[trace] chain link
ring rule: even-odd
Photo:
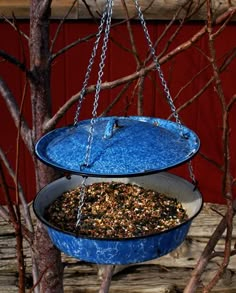
[[[100,27],[99,25],[99,30],[95,44],[89,64],[85,79],[81,93],[77,110],[76,115],[74,120],[74,124],[77,124],[80,110],[83,98],[90,74],[98,46],[102,30],[105,23],[104,39],[103,37],[102,51],[100,59],[99,67],[98,76],[95,93],[95,97],[93,106],[92,117],[90,124],[88,139],[86,150],[84,163],[79,167],[82,168],[89,165],[89,160],[91,152],[92,141],[93,141],[94,126],[97,115],[97,111],[100,91],[101,89],[101,85],[102,81],[103,71],[105,64],[106,54],[110,31],[112,14],[113,0],[108,0],[102,17]],[[81,190],[80,197],[77,214],[77,219],[76,226],[80,225],[82,214],[82,208],[84,204],[85,193],[86,187],[85,182],[87,181],[85,176],[81,185]]]
[[[93,106],[92,117],[90,125],[88,140],[84,164],[81,166],[88,166],[89,164],[89,159],[91,151],[91,148],[93,137],[95,120],[97,116],[98,101],[99,101],[102,79],[104,66],[105,66],[106,53],[107,49],[107,43],[108,43],[111,24],[112,12],[113,0],[108,0],[108,3],[107,16],[105,29],[101,55],[100,59],[98,77],[96,85],[95,96],[94,102]]]
[[[81,184],[80,193],[79,203],[78,205],[77,216],[76,227],[78,227],[80,223],[82,215],[82,210],[84,203],[86,187],[86,181],[87,177],[83,177],[83,180]]]
[[[102,32],[103,32],[105,22],[109,9],[110,1],[107,1],[100,23],[97,34],[96,35],[96,41],[95,41],[91,56],[89,60],[89,64],[86,72],[85,77],[81,91],[79,97],[78,101],[78,105],[76,111],[74,119],[74,124],[75,126],[78,122],[78,120],[82,103],[84,99],[84,97],[90,76],[93,64],[94,64],[94,60],[96,56],[98,47]]]
[[[133,0],[135,1],[135,5],[138,12],[138,15],[142,25],[146,39],[148,43],[153,60],[159,75],[159,77],[164,88],[164,91],[166,95],[167,100],[171,109],[172,113],[175,118],[177,123],[181,124],[181,122],[180,120],[174,104],[169,90],[162,71],[154,48],[148,31],[140,5],[139,5],[137,0]]]
[[[101,85],[102,81],[103,71],[105,64],[107,45],[109,38],[111,23],[113,0],[107,0],[105,9],[104,10],[96,37],[97,37],[94,45],[85,77],[82,89],[79,97],[78,104],[74,120],[74,125],[77,125],[81,107],[92,68],[103,29],[105,23],[105,28],[102,48],[102,52],[100,58],[98,77],[95,92],[95,97],[93,106],[92,117],[89,130],[88,142],[87,144],[85,158],[84,162],[81,166],[81,168],[89,165],[89,159],[90,157],[94,131],[94,125],[96,120],[97,114],[98,103],[100,95]],[[165,79],[162,71],[154,48],[151,40],[143,14],[137,0],[134,0],[138,15],[141,22],[148,45],[153,58],[154,63],[166,95],[167,100],[173,115],[180,128],[182,136],[184,136],[182,125],[178,114]],[[80,200],[79,201],[76,226],[78,226],[80,223],[82,215],[82,208],[84,204],[86,185],[85,185],[87,177],[84,177],[81,186]],[[196,180],[193,171],[191,161],[188,162],[189,172],[191,179],[196,185]]]
[[[148,43],[149,48],[157,71],[166,95],[167,100],[173,115],[180,128],[180,133],[182,137],[187,138],[189,136],[185,134],[183,130],[182,124],[181,122],[172,98],[169,89],[165,80],[163,72],[162,72],[160,64],[156,55],[156,53],[151,40],[147,27],[141,8],[138,2],[138,0],[134,0],[136,8],[138,12],[139,19],[142,25],[146,39]],[[196,181],[192,166],[191,159],[188,163],[189,175],[193,183],[196,185]]]

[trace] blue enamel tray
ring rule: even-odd
[[[72,189],[80,185],[83,180],[83,176],[73,175],[68,180],[65,176],[45,186],[37,195],[34,201],[33,206],[35,214],[46,227],[49,235],[53,243],[62,251],[68,255],[82,260],[99,264],[126,264],[142,262],[163,256],[175,249],[183,242],[188,232],[193,219],[198,215],[202,208],[203,202],[201,193],[189,182],[177,176],[164,172],[158,172],[160,173],[135,177],[115,178],[113,180],[125,183],[136,184],[148,189],[152,189],[171,197],[176,198],[185,208],[189,218],[185,222],[165,231],[144,236],[128,238],[96,238],[77,235],[60,229],[49,223],[45,216],[45,209],[64,192]],[[111,178],[88,177],[85,184],[91,184],[95,182],[109,182]]]
[[[66,172],[83,175],[105,177],[123,177],[141,175],[158,172],[175,166],[184,163],[193,157],[199,149],[200,143],[198,136],[192,131],[186,127],[178,123],[163,119],[137,116],[132,116],[128,117],[110,117],[96,118],[94,124],[90,155],[87,166],[85,160],[91,123],[91,119],[82,121],[75,125],[59,128],[48,133],[41,138],[37,143],[35,147],[36,155],[45,163],[53,167],[58,168]]]

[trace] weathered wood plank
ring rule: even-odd
[[[186,240],[178,249],[171,253],[158,259],[143,263],[129,266],[117,266],[111,284],[110,293],[148,293],[181,292],[190,276],[193,269],[212,232],[222,217],[210,209],[213,207],[222,213],[225,213],[225,207],[220,205],[205,204],[203,210],[193,222]],[[98,265],[83,262],[69,257],[63,254],[63,261],[65,264],[64,285],[66,293],[93,293],[97,292],[100,285],[101,266],[99,271]],[[0,293],[10,292],[13,293],[18,292],[16,285],[17,283],[17,272],[15,248],[15,237],[13,229],[0,218]],[[236,255],[231,260],[225,275],[219,282],[212,292],[215,293],[231,293],[236,292]],[[211,261],[202,279],[203,284],[209,280],[218,266],[220,258]],[[27,270],[27,278],[30,284],[31,265],[30,250],[26,242],[24,242]],[[223,252],[224,246],[224,239],[222,238],[217,245],[216,249]],[[234,228],[233,239],[233,245],[236,240],[236,234]],[[233,223],[236,224],[236,218]]]
[[[113,277],[110,289],[110,293],[160,293],[167,292],[178,293],[182,291],[190,274],[190,269],[180,269],[167,271],[162,268],[155,266],[141,267],[143,266],[136,266],[131,269],[130,268],[118,275]],[[82,275],[78,274],[73,276],[65,274],[64,283],[64,293],[97,293],[99,288],[100,282],[96,277],[96,275]],[[0,293],[10,292],[13,293],[18,292],[17,288],[13,285],[17,278],[13,275],[4,275],[0,280],[1,287],[0,288]],[[212,291],[212,293],[235,293],[236,284],[235,279],[228,284],[225,280],[220,282]],[[204,274],[207,276],[212,275],[212,271],[208,271]],[[201,293],[200,287],[195,293]]]
[[[28,0],[13,0],[9,1],[5,0],[1,0],[0,3],[0,16],[3,15],[7,17],[12,17],[13,12],[16,18],[25,19],[29,18],[29,9],[30,1]],[[51,10],[51,14],[53,19],[60,19],[64,17],[68,12],[72,6],[74,0],[53,0],[52,3]],[[68,16],[68,19],[77,19],[78,17],[78,7],[76,4],[71,10]]]
[[[189,3],[191,1],[181,0],[140,0],[139,3],[144,13],[145,19],[160,20],[167,20],[172,19],[175,14],[185,3]],[[96,16],[102,12],[104,8],[106,1],[86,0],[91,12]],[[229,5],[228,1],[215,0],[211,1],[213,6],[213,10],[216,16],[221,14],[228,9]],[[126,18],[126,14],[123,7],[121,0],[115,0],[114,3],[113,14],[113,18],[118,19],[122,19]],[[83,1],[79,1],[78,8],[79,13],[78,18],[89,18],[91,17],[88,11],[83,3]],[[202,5],[198,12],[194,15],[192,19],[197,20],[202,20],[206,19],[206,5]],[[128,9],[130,17],[134,17],[137,13],[135,5],[133,0],[126,0],[126,5]],[[186,12],[188,8],[189,9],[186,5],[186,8],[182,10],[178,18],[181,18],[185,16]],[[192,5],[192,9],[201,2],[201,3],[205,1],[201,1],[195,0]],[[231,1],[232,6],[236,6],[236,0]]]
[[[164,20],[172,19],[173,16],[183,4],[190,1],[182,0],[140,0],[139,2],[144,12],[145,19]],[[90,10],[90,13],[82,0],[78,0],[68,16],[68,19],[91,19],[91,13],[96,17],[100,17],[106,2],[105,0],[85,0]],[[0,0],[0,13],[7,17],[11,17],[13,11],[17,18],[29,18],[29,0],[13,0],[9,1],[5,0]],[[60,19],[66,15],[74,1],[72,0],[52,0],[52,18],[56,19]],[[217,16],[225,12],[229,7],[229,1],[225,0],[212,0],[213,10],[216,16]],[[127,17],[121,0],[115,0],[113,10],[113,19],[123,19]],[[195,20],[206,20],[206,5],[202,5],[198,12],[191,18]],[[128,8],[131,17],[135,16],[137,13],[133,0],[126,0],[126,4]],[[180,12],[179,18],[184,17],[187,7]],[[199,0],[193,0],[192,9],[199,3]],[[236,8],[236,0],[231,0],[231,6]]]

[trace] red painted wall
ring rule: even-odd
[[[199,153],[193,160],[194,171],[205,201],[224,203],[221,193],[222,179],[222,172],[217,166],[223,164],[222,125],[222,115],[220,103],[212,84],[197,100],[180,112],[180,117],[184,124],[195,131],[199,135],[201,142],[200,152],[215,162],[213,164],[205,159]],[[208,43],[205,36],[194,46],[162,66],[171,93],[177,108],[195,95],[212,76],[211,66],[207,66]],[[92,39],[69,50],[66,54],[59,57],[54,61],[52,69],[52,86],[51,90],[54,112],[67,100],[81,89],[94,39]],[[112,29],[111,35],[115,42],[110,42],[107,54],[106,66],[104,72],[104,80],[109,81],[135,72],[137,66],[135,60],[127,51],[122,49],[117,43],[121,43],[123,47],[131,48],[126,27],[122,25]],[[170,109],[166,102],[157,74],[153,72],[145,83],[144,108],[144,115],[166,118],[170,115]],[[0,95],[0,145],[8,157],[11,164],[15,169],[16,138],[17,132],[3,101]],[[89,22],[82,21],[75,23],[69,22],[64,25],[53,49],[54,53],[68,44],[91,33],[96,33],[97,26]],[[4,23],[0,23],[0,35],[1,43],[0,48],[23,61],[22,45],[28,58],[27,40],[21,40],[10,26]],[[35,197],[33,166],[30,158],[21,141],[20,146],[20,156],[19,169],[21,183],[25,188],[27,199],[31,200]],[[20,103],[25,83],[24,75],[12,65],[6,62],[0,62],[0,74],[9,85],[18,102]],[[217,40],[217,52],[218,64],[222,64],[228,51],[236,48],[235,24],[230,24]],[[132,86],[108,115],[137,115],[137,96],[132,94],[136,84],[135,81]],[[235,93],[236,59],[231,64],[222,75],[224,92],[228,102]],[[231,152],[231,163],[232,177],[236,177],[236,154],[234,150],[236,146],[236,107],[234,106],[230,114],[231,130],[230,144]],[[202,27],[203,23],[191,23],[184,27],[168,50],[169,52],[175,47],[185,41]],[[139,23],[133,23],[134,36],[137,46],[138,52],[143,59],[147,54],[147,48],[146,41]],[[123,86],[102,93],[99,102],[99,113],[101,113],[117,95]],[[167,23],[151,22],[148,26],[152,40],[160,36]],[[89,95],[84,102],[80,118],[82,119],[91,117],[93,95]],[[23,112],[30,126],[31,123],[31,108],[28,87]],[[58,126],[66,125],[73,122],[75,111],[74,106],[60,122]],[[178,26],[174,25],[158,46],[158,54],[162,51],[166,43]],[[188,178],[188,171],[186,165],[174,169],[173,172]],[[98,57],[91,78],[90,84],[96,83]],[[20,22],[20,28],[28,34],[28,22]],[[54,22],[51,27],[51,36],[55,33],[58,23]],[[13,183],[8,177],[8,182],[13,187]],[[1,203],[3,196],[0,189]],[[201,75],[196,74],[202,70]],[[191,79],[192,83],[186,84]]]

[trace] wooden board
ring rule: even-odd
[[[110,289],[110,293],[145,293],[182,292],[199,257],[221,217],[211,209],[213,207],[224,214],[225,206],[219,205],[205,204],[203,210],[193,222],[186,240],[178,249],[171,253],[158,259],[139,264],[128,266],[117,266],[112,281]],[[64,278],[64,287],[66,293],[93,293],[97,292],[100,284],[100,277],[103,267],[73,259],[63,254],[63,260],[66,264]],[[9,292],[13,293],[18,292],[16,285],[17,283],[17,272],[15,250],[15,237],[13,229],[0,218],[0,293],[5,293]],[[227,270],[223,278],[218,283],[212,292],[225,293],[231,293],[236,292],[236,256],[231,259]],[[213,275],[221,259],[217,258],[211,261],[202,279],[202,284],[207,282]],[[30,250],[26,243],[24,243],[27,268],[27,279],[30,285],[31,279],[30,273],[31,267]],[[224,245],[224,236],[215,247],[220,251],[223,251]],[[236,232],[234,229],[233,234],[233,245],[236,240]],[[201,292],[200,287],[197,292]],[[233,223],[236,224],[236,218]]]
[[[179,9],[182,6],[186,3],[186,0],[181,0],[177,1],[173,0],[140,0],[139,3],[144,13],[145,19],[160,20],[165,20],[172,19],[174,15]],[[86,0],[86,2],[90,10],[90,13],[82,0],[78,0],[68,16],[67,19],[91,19],[91,12],[94,17],[100,17],[105,5],[106,1]],[[9,1],[5,0],[0,0],[0,15],[2,14],[7,17],[12,17],[12,11],[17,18],[29,18],[29,0],[13,0]],[[63,18],[69,10],[74,0],[52,0],[52,18],[57,19]],[[214,14],[217,17],[229,8],[229,1],[225,0],[212,0]],[[127,17],[121,0],[114,1],[113,14],[113,19],[123,19]],[[191,18],[195,20],[206,20],[206,5],[202,5],[198,12]],[[130,17],[134,17],[137,13],[133,0],[126,0],[126,5],[127,5]],[[177,18],[181,18],[185,15],[185,11],[189,8],[185,7]],[[232,7],[236,7],[236,0],[230,0]],[[193,9],[199,1],[198,0],[194,0],[192,6]]]

